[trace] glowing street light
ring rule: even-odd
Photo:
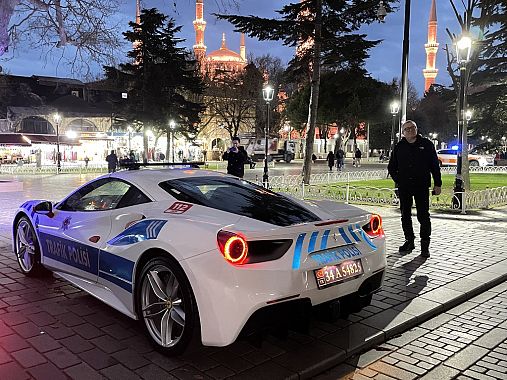
[[[453,202],[453,208],[456,209],[461,207],[463,213],[465,213],[465,202],[464,185],[462,173],[463,155],[463,150],[464,146],[467,142],[467,116],[465,112],[467,78],[467,65],[470,59],[472,44],[472,40],[467,35],[463,35],[456,43],[456,56],[460,71],[460,80],[459,97],[458,101],[459,105],[458,136],[457,168],[455,180]]]
[[[175,162],[174,145],[174,131],[176,127],[176,124],[174,120],[170,120],[169,123],[170,128],[171,132],[170,141],[171,139],[171,148],[172,154],[171,152],[172,157],[172,161],[173,163]]]
[[[269,132],[270,102],[272,101],[274,94],[274,88],[268,84],[262,90],[263,98],[266,103],[267,107],[267,121],[265,129],[265,158],[264,163],[263,184],[266,189],[269,187],[268,164],[268,136]]]
[[[57,155],[56,159],[57,165],[57,173],[60,173],[61,169],[61,158],[60,153],[59,134],[59,127],[61,120],[62,119],[60,114],[56,112],[53,116],[56,125],[57,147]]]
[[[391,157],[392,152],[394,148],[395,129],[396,125],[396,118],[398,114],[400,105],[398,101],[393,101],[390,106],[391,113],[393,117],[392,122],[391,136],[390,143],[389,157]]]

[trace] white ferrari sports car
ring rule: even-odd
[[[372,293],[381,287],[386,266],[385,241],[381,217],[352,206],[329,201],[301,201],[229,175],[187,167],[179,168],[149,168],[115,172],[90,181],[57,203],[45,200],[26,201],[18,210],[13,221],[13,248],[23,273],[30,276],[38,274],[46,268],[126,315],[139,320],[156,347],[168,354],[180,354],[192,340],[213,346],[225,346],[235,341],[241,332],[270,313],[275,315],[285,307],[292,305],[314,306],[335,303],[345,299],[361,307],[369,304]]]

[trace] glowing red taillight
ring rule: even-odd
[[[376,237],[385,235],[382,226],[382,219],[380,215],[376,214],[372,214],[369,223],[363,226],[363,230],[371,237]]]
[[[217,235],[217,240],[220,251],[228,262],[235,264],[243,264],[248,256],[248,246],[245,238],[238,234],[226,231],[219,231]]]

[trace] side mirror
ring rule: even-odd
[[[46,215],[51,218],[54,216],[52,202],[48,201],[43,201],[34,206],[34,210],[36,213],[40,213],[41,214]]]

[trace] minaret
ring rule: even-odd
[[[193,22],[195,32],[196,36],[195,44],[193,47],[196,58],[198,61],[202,61],[204,59],[206,52],[206,47],[204,44],[204,33],[206,26],[206,22],[203,17],[203,0],[196,0],[196,18]]]
[[[140,24],[140,15],[141,9],[140,0],[136,0],[136,18],[135,20],[136,24]]]
[[[244,33],[241,33],[240,42],[240,55],[243,60],[246,61],[246,53],[245,38]]]
[[[140,25],[141,20],[140,19],[141,7],[140,0],[136,0],[136,12],[135,23],[138,25]],[[141,44],[141,42],[137,40],[132,43],[132,46],[134,50],[138,49]],[[140,59],[139,57],[134,60],[134,64],[138,65],[140,63]]]
[[[434,83],[439,69],[436,69],[436,55],[439,44],[436,42],[437,30],[436,0],[432,0],[428,24],[428,41],[425,45],[426,55],[426,67],[423,71],[423,75],[425,79],[425,92],[427,92],[432,84]]]

